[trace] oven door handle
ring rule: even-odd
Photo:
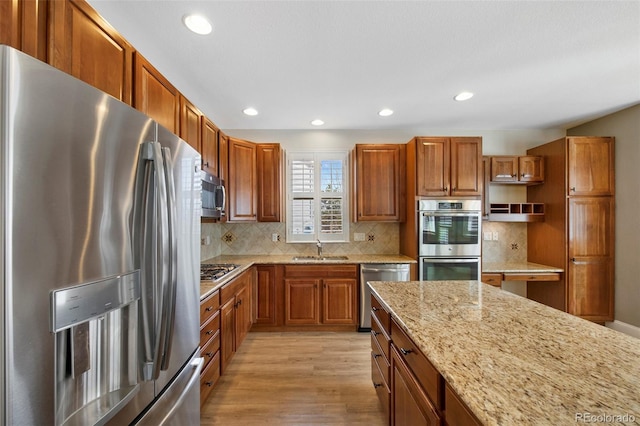
[[[422,214],[425,217],[430,216],[445,217],[449,216],[456,217],[478,217],[478,219],[481,215],[481,212],[448,212],[450,213],[442,212],[428,211],[423,211]]]
[[[423,263],[426,262],[449,263],[478,263],[480,262],[480,258],[457,258],[453,259],[449,258],[428,258],[422,257],[421,260]]]

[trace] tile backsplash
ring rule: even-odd
[[[201,245],[201,259],[205,260],[220,255],[252,255],[273,254],[310,255],[318,253],[315,243],[286,243],[286,223],[233,223],[215,224],[203,223],[201,236],[204,241],[208,238],[209,244]],[[324,243],[323,253],[331,255],[342,254],[399,254],[399,223],[360,222],[350,224],[351,243]],[[355,233],[364,235],[364,241],[354,241]],[[273,241],[273,234],[279,235],[279,241]]]
[[[220,255],[253,255],[272,254],[311,255],[316,253],[315,243],[286,243],[286,225],[282,223],[203,223],[201,235],[203,240],[208,240],[208,244],[201,244],[201,261]],[[324,253],[332,255],[343,254],[399,254],[399,223],[366,222],[350,223],[351,243],[324,243]],[[527,260],[527,223],[497,222],[484,221],[482,225],[482,233],[497,233],[499,240],[482,241],[483,247],[482,253],[484,262],[523,262]],[[354,241],[355,233],[364,234],[364,241]],[[273,234],[280,236],[280,241],[272,241]]]
[[[497,234],[498,240],[493,239],[489,241],[483,238],[482,245],[482,257],[483,262],[526,262],[527,258],[527,223],[505,222],[492,222],[484,221],[482,224],[482,234],[489,233],[492,237]]]

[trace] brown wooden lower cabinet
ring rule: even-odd
[[[252,301],[251,295],[253,271],[247,270],[230,282],[224,285],[220,290],[221,300],[220,316],[221,342],[221,373],[223,374],[233,356],[241,344],[252,325],[251,316],[252,311],[251,306]]]
[[[207,398],[220,376],[220,308],[220,291],[215,291],[200,302],[200,339],[201,355],[204,359],[204,363],[200,381],[200,393],[201,405],[205,402]]]

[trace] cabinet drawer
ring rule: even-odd
[[[220,352],[218,351],[202,372],[200,378],[200,402],[202,406],[220,377]]]
[[[451,388],[448,383],[445,386],[445,419],[447,424],[452,425],[459,425],[480,426],[481,424],[470,411],[466,405],[461,401],[455,392]]]
[[[285,278],[358,278],[358,265],[328,264],[326,265],[284,265],[284,274]]]
[[[388,362],[390,359],[390,339],[388,335],[383,331],[381,326],[377,319],[372,315],[371,322],[371,329],[372,339],[377,341],[377,342]]]
[[[208,320],[205,324],[201,326],[200,331],[200,346],[204,347],[207,343],[215,334],[215,333],[219,331],[220,327],[220,318],[219,311],[216,311],[213,317]]]
[[[391,396],[390,389],[388,386],[388,382],[385,382],[382,374],[376,362],[371,362],[371,376],[374,388],[378,397],[381,402],[388,421],[390,414],[390,398]]]
[[[401,357],[411,370],[419,383],[438,410],[442,410],[443,406],[443,379],[435,368],[400,327],[392,320],[391,339]]]
[[[560,278],[559,273],[504,273],[504,280],[507,281],[511,280],[522,281],[559,281]]]
[[[200,320],[201,324],[205,323],[219,308],[220,304],[220,298],[219,291],[217,290],[210,295],[200,303]]]
[[[220,348],[220,331],[216,331],[215,333],[206,343],[201,349],[201,355],[204,359],[204,369],[208,364],[214,357]]]
[[[385,356],[381,348],[376,339],[372,333],[371,340],[371,346],[372,350],[371,354],[372,358],[372,362],[378,363],[378,367],[382,373],[386,384],[389,385],[390,383],[390,378],[389,373],[390,369],[390,365],[389,361]]]
[[[371,310],[378,320],[383,329],[390,335],[390,324],[391,320],[390,313],[386,311],[386,310],[374,295],[372,293],[371,298]]]
[[[489,284],[497,287],[501,287],[502,283],[502,279],[503,277],[501,273],[483,273],[481,276],[481,281],[487,284]]]

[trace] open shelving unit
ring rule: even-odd
[[[489,220],[491,221],[514,222],[537,222],[544,221],[544,203],[490,203]]]

